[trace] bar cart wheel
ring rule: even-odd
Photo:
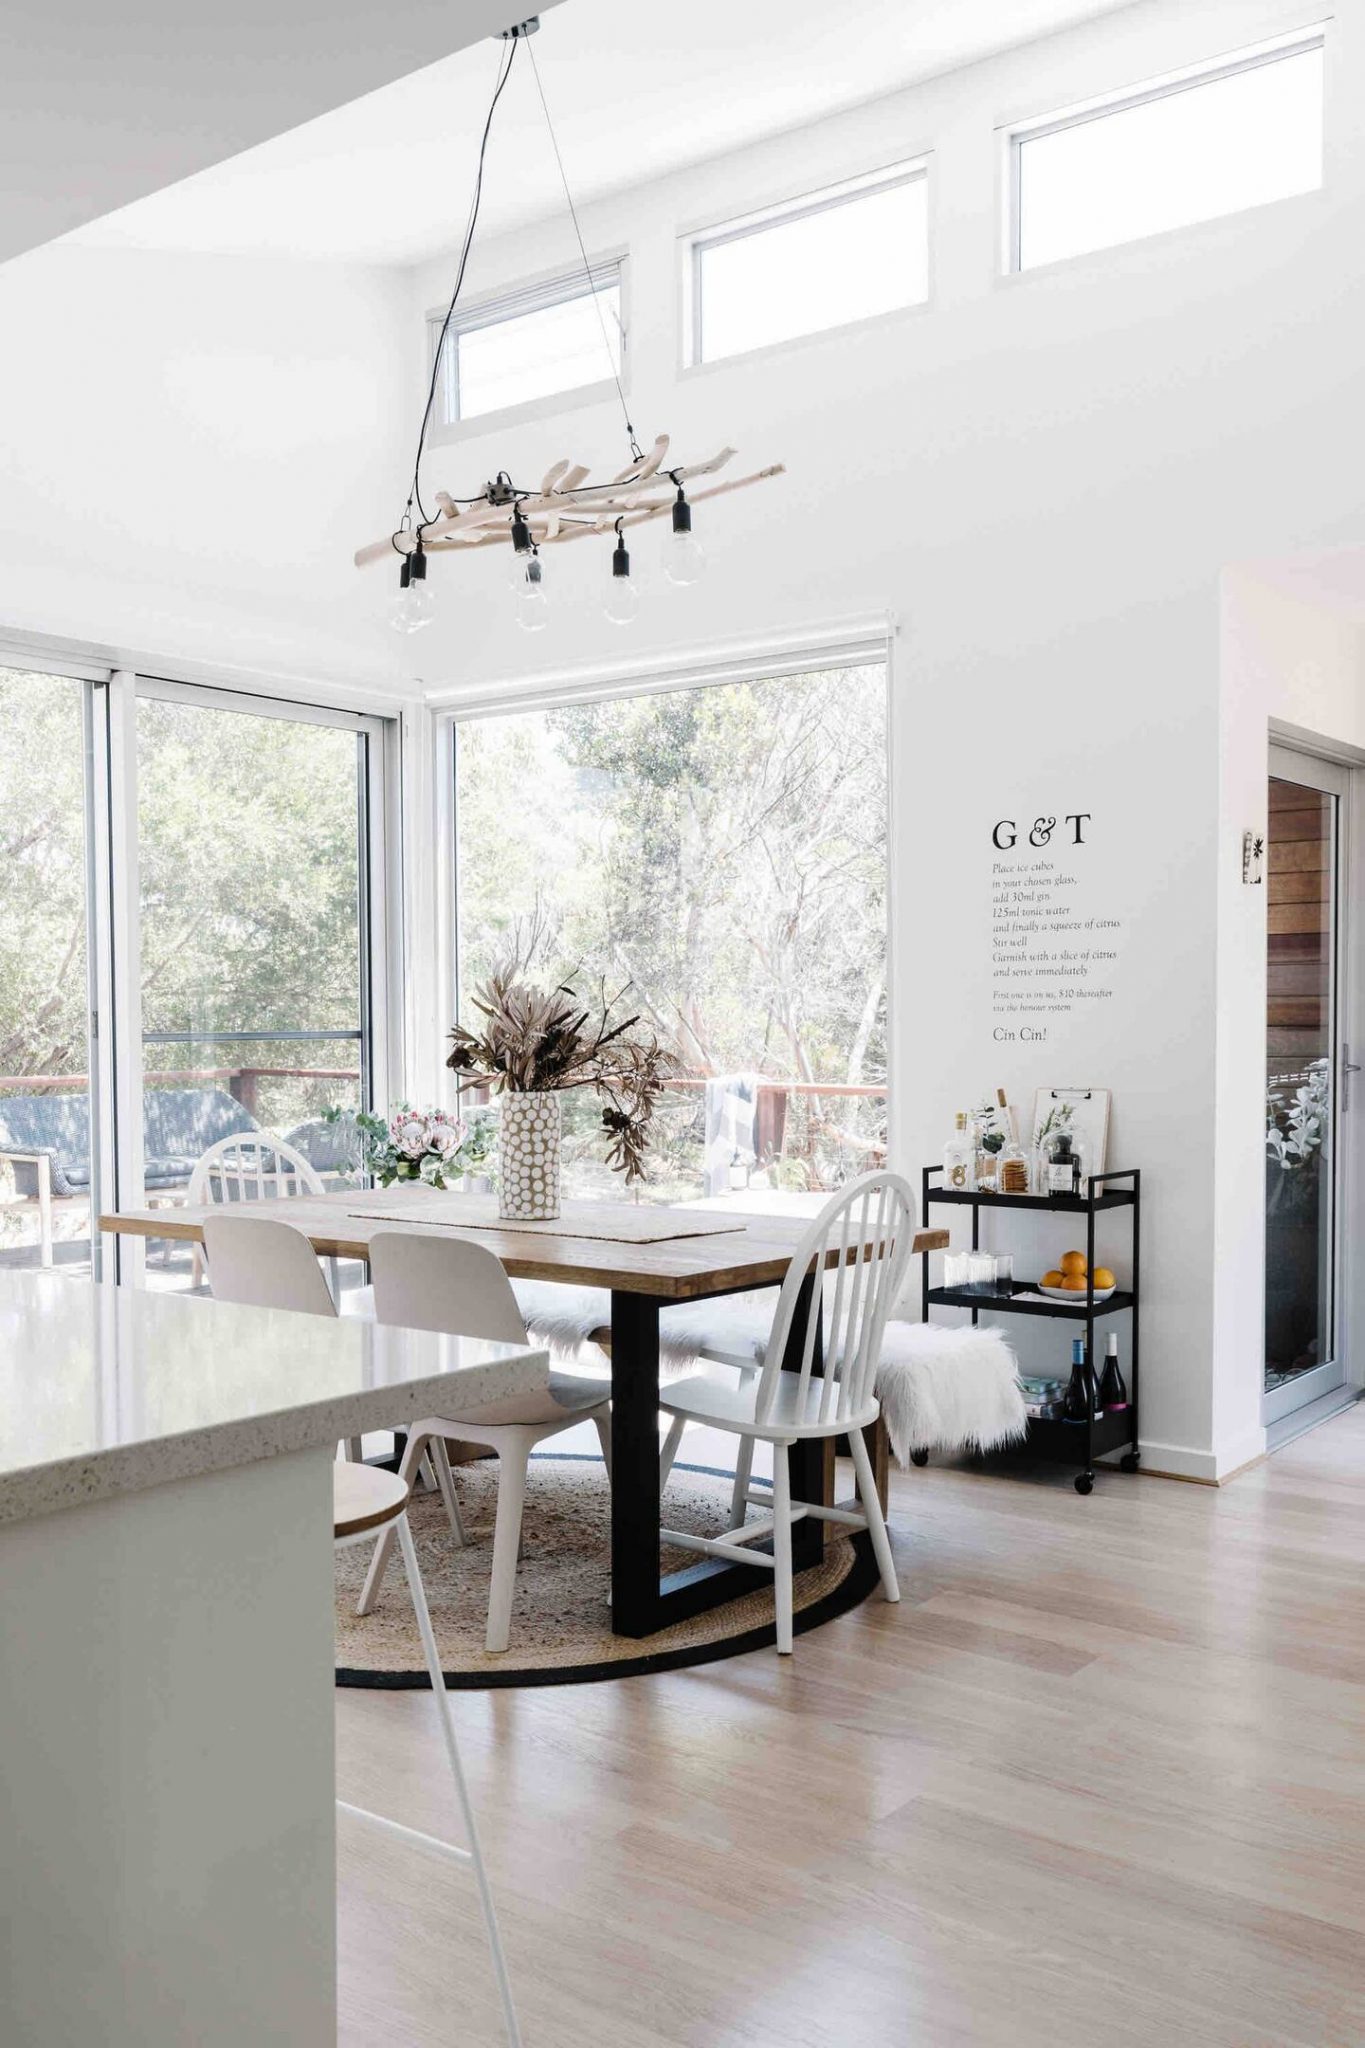
[[[1136,1452],[1128,1452],[1120,1459],[1120,1470],[1129,1474],[1135,1473],[1139,1470],[1140,1454]]]
[[[911,1451],[911,1462],[915,1467],[927,1467],[929,1456],[928,1450],[920,1449]]]
[[[1077,1494],[1084,1496],[1088,1495],[1093,1491],[1094,1477],[1093,1472],[1085,1472],[1076,1476],[1073,1483]]]

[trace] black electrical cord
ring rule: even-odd
[[[482,132],[472,202],[454,286],[444,318],[434,356],[428,392],[419,434],[410,491],[399,531],[409,522],[414,501],[420,517],[418,534],[430,521],[420,494],[420,467],[443,361],[445,343],[462,287],[479,214],[486,153],[495,112],[510,75],[522,37],[513,35],[500,59],[499,73]]]
[[[485,159],[494,116],[524,35],[512,34],[502,58],[481,137],[471,206],[454,284],[435,349],[429,386],[418,438],[410,489],[400,525],[390,538],[394,550],[405,556],[409,551],[399,546],[399,534],[410,528],[414,503],[418,512],[417,536],[419,544],[425,527],[432,522],[420,495],[420,470],[451,322],[460,296],[480,210]],[[580,224],[535,59],[534,48],[529,50],[532,68],[589,287],[601,327],[633,459],[638,464],[646,460],[636,438],[593,279]],[[638,478],[628,476],[619,482],[578,487],[584,494],[629,489]],[[499,483],[506,483],[509,496],[515,500],[539,496],[538,490],[515,488],[500,472]],[[471,506],[491,499],[488,489],[471,498],[451,501]]]
[[[528,49],[531,66],[564,193],[575,231],[584,273],[599,321],[605,350],[610,364],[633,459],[638,462],[644,459],[636,438],[626,402],[619,370],[611,348],[604,315],[594,281],[578,216],[540,75],[534,47]]]

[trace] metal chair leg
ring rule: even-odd
[[[397,1520],[397,1533],[427,1669],[440,1720],[447,1758],[458,1800],[476,1882],[499,1995],[509,2048],[523,2048],[492,1892],[483,1857],[474,1812],[457,1743],[452,1713],[407,1516],[403,1514]]]

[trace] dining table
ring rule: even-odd
[[[771,1582],[771,1572],[722,1559],[701,1559],[663,1574],[660,1556],[660,1314],[672,1305],[733,1296],[780,1286],[809,1225],[807,1219],[658,1204],[567,1199],[552,1222],[502,1218],[496,1196],[399,1182],[387,1188],[358,1188],[287,1197],[288,1222],[305,1232],[320,1258],[367,1261],[371,1239],[378,1230],[397,1229],[477,1242],[493,1250],[510,1277],[601,1289],[611,1302],[599,1340],[610,1356],[612,1471],[611,1550],[612,1628],[619,1636],[641,1639]],[[211,1206],[186,1206],[175,1209],[129,1208],[100,1217],[101,1229],[120,1234],[201,1244]],[[833,1506],[834,1460],[826,1442],[798,1442],[791,1451],[792,1499]],[[801,1281],[786,1359],[798,1364],[818,1297],[813,1269]],[[796,1572],[821,1561],[826,1524],[805,1516],[793,1531],[793,1564]],[[234,1202],[233,1214],[281,1217],[280,1199]],[[947,1231],[923,1229],[913,1240],[917,1254],[947,1245]],[[851,1241],[846,1256],[861,1257],[868,1245]]]

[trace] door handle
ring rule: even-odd
[[[1352,1063],[1349,1056],[1351,1047],[1347,1044],[1343,1044],[1341,1062],[1341,1110],[1343,1114],[1350,1108],[1350,1076],[1362,1072],[1362,1063]]]

